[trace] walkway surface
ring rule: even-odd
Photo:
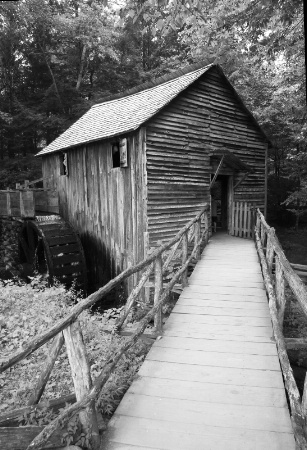
[[[130,387],[109,423],[103,446],[104,450],[143,449],[191,450],[267,450],[295,450],[295,445],[279,362],[272,332],[269,310],[254,242],[218,233],[205,249],[189,281],[189,286],[183,291],[164,328],[163,337],[155,342],[139,372],[139,376]]]

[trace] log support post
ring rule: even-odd
[[[275,262],[275,287],[278,309],[278,319],[280,324],[281,330],[282,328],[282,324],[283,324],[285,308],[286,304],[285,287],[285,281],[281,263],[279,259],[276,255]]]
[[[162,294],[163,288],[163,282],[162,261],[162,257],[160,256],[159,255],[155,261],[155,286],[154,301],[154,305],[158,303]],[[159,333],[163,332],[162,331],[162,308],[160,307],[155,315],[154,322],[155,331]]]
[[[268,234],[267,244],[266,257],[268,268],[270,275],[272,275],[273,262],[274,258],[274,249],[273,245],[272,240],[273,239],[275,234],[274,229],[271,229],[269,233]]]
[[[201,257],[200,246],[198,243],[201,237],[201,221],[200,219],[195,223],[194,227],[195,227],[194,241],[194,245],[196,249],[196,257],[195,259],[199,260]]]
[[[84,343],[81,328],[78,320],[63,331],[69,362],[71,367],[72,375],[77,401],[79,401],[88,394],[92,387],[92,381],[90,373],[90,368]],[[84,432],[88,434],[92,450],[99,450],[100,446],[100,437],[94,400],[92,401],[87,408],[79,413],[80,421]]]
[[[188,242],[187,233],[185,233],[182,238],[182,266],[185,264],[188,258]],[[188,286],[188,269],[187,269],[183,272],[182,277],[182,286],[183,288]]]
[[[43,393],[53,367],[61,349],[63,345],[64,341],[63,333],[61,331],[54,339],[51,345],[48,357],[44,365],[44,368],[34,389],[29,399],[27,404],[28,406],[37,404],[39,401]]]
[[[205,241],[205,245],[207,245],[209,240],[209,226],[208,213],[206,210],[203,215],[204,231]]]

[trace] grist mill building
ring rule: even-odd
[[[265,135],[224,74],[219,65],[195,65],[142,85],[95,105],[68,129],[38,154],[41,158],[45,188],[55,188],[59,196],[60,215],[72,225],[79,235],[84,249],[90,283],[95,289],[127,267],[141,261],[158,242],[168,240],[190,219],[194,217],[206,202],[210,204],[212,180],[219,186],[219,226],[233,233],[232,218],[235,202],[247,202],[266,210],[266,175],[268,139]]]

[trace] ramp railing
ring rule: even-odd
[[[132,267],[128,268],[97,291],[75,305],[68,314],[45,332],[35,337],[13,355],[6,358],[2,358],[0,362],[0,374],[29,356],[35,351],[53,338],[49,354],[39,379],[34,387],[29,403],[34,409],[41,397],[56,360],[61,348],[65,343],[74,383],[77,402],[66,408],[37,435],[27,448],[33,450],[42,449],[50,437],[58,428],[62,427],[74,416],[79,413],[80,420],[82,427],[91,433],[89,439],[92,450],[98,450],[100,446],[99,432],[95,407],[95,402],[116,366],[127,350],[133,346],[143,334],[150,321],[154,320],[156,334],[162,331],[162,307],[167,302],[170,293],[175,284],[180,282],[183,287],[187,286],[187,272],[190,264],[200,258],[201,248],[207,244],[209,236],[208,213],[207,205],[178,232],[176,236],[167,243],[158,247],[144,260]],[[140,273],[139,281],[128,298],[126,305],[118,323],[118,329],[125,322],[132,307],[135,303],[152,271],[154,274],[154,292],[153,303],[150,309],[140,322],[132,335],[128,337],[118,349],[104,363],[102,370],[97,378],[93,381],[90,374],[90,369],[81,329],[78,318],[82,311],[89,308],[102,299],[112,290],[133,274]],[[180,265],[175,271],[171,271],[171,278],[166,284],[162,282],[167,269],[178,250],[181,246],[181,258]],[[193,248],[190,252],[189,245],[193,240]]]
[[[275,341],[289,402],[290,412],[297,448],[301,450],[307,449],[307,424],[306,420],[307,416],[307,376],[305,380],[303,394],[301,398],[288,357],[287,348],[307,348],[307,339],[298,338],[284,339],[283,326],[285,310],[287,300],[286,289],[287,284],[300,306],[307,321],[307,288],[303,282],[293,269],[288,261],[276,236],[274,228],[271,228],[266,222],[263,215],[258,208],[255,232],[255,238],[257,251],[259,256],[266,289],[269,301],[269,305]]]

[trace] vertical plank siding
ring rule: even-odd
[[[256,211],[255,204],[250,203],[246,202],[234,202],[232,216],[231,226],[229,231],[231,235],[240,237],[245,238],[254,239],[254,228],[256,223],[255,218],[256,220]]]
[[[145,130],[141,129],[138,133],[128,139],[128,155],[129,161],[128,168],[112,168],[111,142],[100,142],[70,150],[68,154],[69,176],[60,175],[60,159],[58,154],[50,155],[43,158],[43,175],[46,180],[46,187],[54,187],[58,190],[60,199],[60,214],[79,232],[86,256],[90,284],[92,289],[101,285],[129,266],[134,264],[144,258],[144,232],[146,232],[146,206],[144,199],[146,188],[144,184],[145,158],[144,148]]]
[[[193,217],[204,203],[209,201],[210,174],[214,171],[210,165],[210,152],[220,149],[226,149],[232,152],[244,162],[254,168],[254,173],[249,175],[234,192],[234,201],[254,202],[257,207],[264,208],[265,162],[265,144],[263,136],[239,103],[232,90],[223,80],[215,68],[204,75],[160,112],[157,116],[148,122],[146,142],[147,150],[148,214],[149,247],[155,247],[159,240],[165,241],[175,234],[186,221]],[[234,174],[234,186],[243,174]]]

